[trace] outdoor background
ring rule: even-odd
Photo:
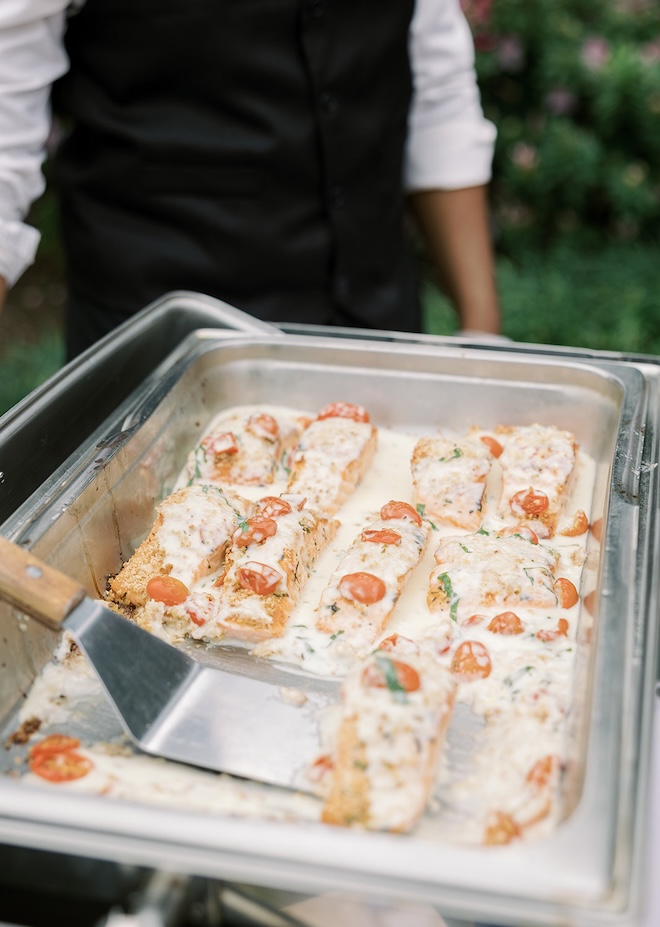
[[[498,284],[503,314],[504,333],[514,340],[539,344],[567,345],[631,353],[660,354],[660,1],[644,0],[462,0],[475,37],[478,71],[485,112],[498,128],[491,197]],[[0,414],[10,407],[62,365],[61,315],[65,296],[58,239],[56,198],[51,190],[36,204],[30,220],[44,233],[38,259],[12,291],[0,322]],[[427,331],[451,335],[458,325],[450,307],[432,284],[423,253],[419,258],[429,280],[426,292]]]

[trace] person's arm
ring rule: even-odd
[[[7,290],[34,260],[40,236],[37,230],[25,224],[24,220],[31,205],[44,190],[44,179],[41,171],[50,124],[50,88],[53,81],[65,71],[68,65],[62,43],[65,15],[69,0],[3,0],[0,4],[0,279],[0,309],[4,303]]]
[[[501,326],[488,213],[487,186],[490,179],[496,129],[483,115],[474,65],[474,48],[471,34],[458,0],[418,0],[410,34],[410,53],[413,76],[413,97],[410,111],[404,181],[412,209],[443,287],[454,304],[462,330],[498,333]]]
[[[410,196],[412,212],[426,241],[428,252],[437,270],[441,286],[455,307],[463,331],[499,334],[501,327],[500,313],[495,278],[493,254],[489,229],[487,191],[485,185],[454,190],[431,190],[415,193]]]

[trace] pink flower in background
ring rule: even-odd
[[[526,142],[517,142],[512,151],[511,158],[514,164],[522,170],[531,171],[535,169],[538,163],[538,153],[536,148],[532,145]]]
[[[656,39],[643,45],[640,49],[640,58],[643,63],[650,66],[660,62],[660,39]]]
[[[469,23],[474,27],[481,27],[487,24],[490,18],[492,0],[461,0],[461,7]]]
[[[577,99],[574,93],[565,87],[557,86],[547,94],[545,102],[547,109],[554,115],[566,115],[574,112],[577,103]]]
[[[496,56],[502,70],[511,73],[515,73],[519,72],[524,68],[526,59],[524,48],[519,38],[515,35],[503,36],[498,40],[497,47]]]
[[[609,59],[610,55],[610,48],[607,40],[601,37],[592,37],[586,39],[583,44],[581,50],[581,59],[586,68],[593,71],[597,71],[602,69]]]

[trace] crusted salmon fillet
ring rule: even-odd
[[[334,514],[352,494],[372,462],[377,446],[377,429],[369,420],[365,410],[347,403],[333,403],[320,413],[319,417],[305,430],[293,455],[287,491],[305,497],[309,507],[318,509],[330,515]],[[345,413],[346,408],[359,410],[354,417]],[[336,409],[343,410],[335,414]]]
[[[272,484],[280,467],[288,468],[288,457],[310,420],[306,415],[278,406],[261,405],[238,407],[216,416],[197,445],[190,452],[178,484],[209,483],[223,486],[228,484],[266,486]]]
[[[342,716],[322,814],[324,823],[406,833],[413,828],[425,810],[435,779],[438,756],[443,747],[454,704],[455,683],[450,673],[429,654],[406,653],[399,657],[395,651],[377,651],[355,665],[346,678],[342,690]]]
[[[578,449],[578,443],[571,432],[552,426],[535,424],[527,426],[500,426],[494,431],[503,441],[503,451],[499,459],[502,475],[502,489],[497,514],[503,519],[529,525],[540,539],[553,537],[570,487],[575,468]]]
[[[452,436],[446,433],[437,436],[421,438],[416,444],[411,461],[411,469],[415,491],[414,500],[419,512],[437,524],[453,526],[469,531],[475,531],[481,526],[482,506],[486,483],[493,459],[492,451],[479,437],[471,435]]]
[[[453,617],[464,616],[481,607],[497,606],[510,608],[516,606],[556,608],[559,600],[554,573],[559,559],[556,552],[533,542],[520,535],[505,537],[492,536],[485,533],[441,539],[434,557],[438,565],[431,573],[427,601],[430,611],[449,610]]]
[[[316,628],[331,635],[343,634],[343,639],[357,649],[372,645],[386,626],[406,582],[425,551],[431,531],[430,524],[422,520],[416,511],[406,503],[392,501],[381,508],[379,517],[370,521],[352,543],[339,563],[322,594],[317,612]]]

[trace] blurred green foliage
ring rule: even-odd
[[[478,73],[485,112],[498,128],[492,192],[498,251],[512,255],[560,240],[598,247],[613,241],[660,241],[660,2],[651,0],[461,0],[475,39]]]

